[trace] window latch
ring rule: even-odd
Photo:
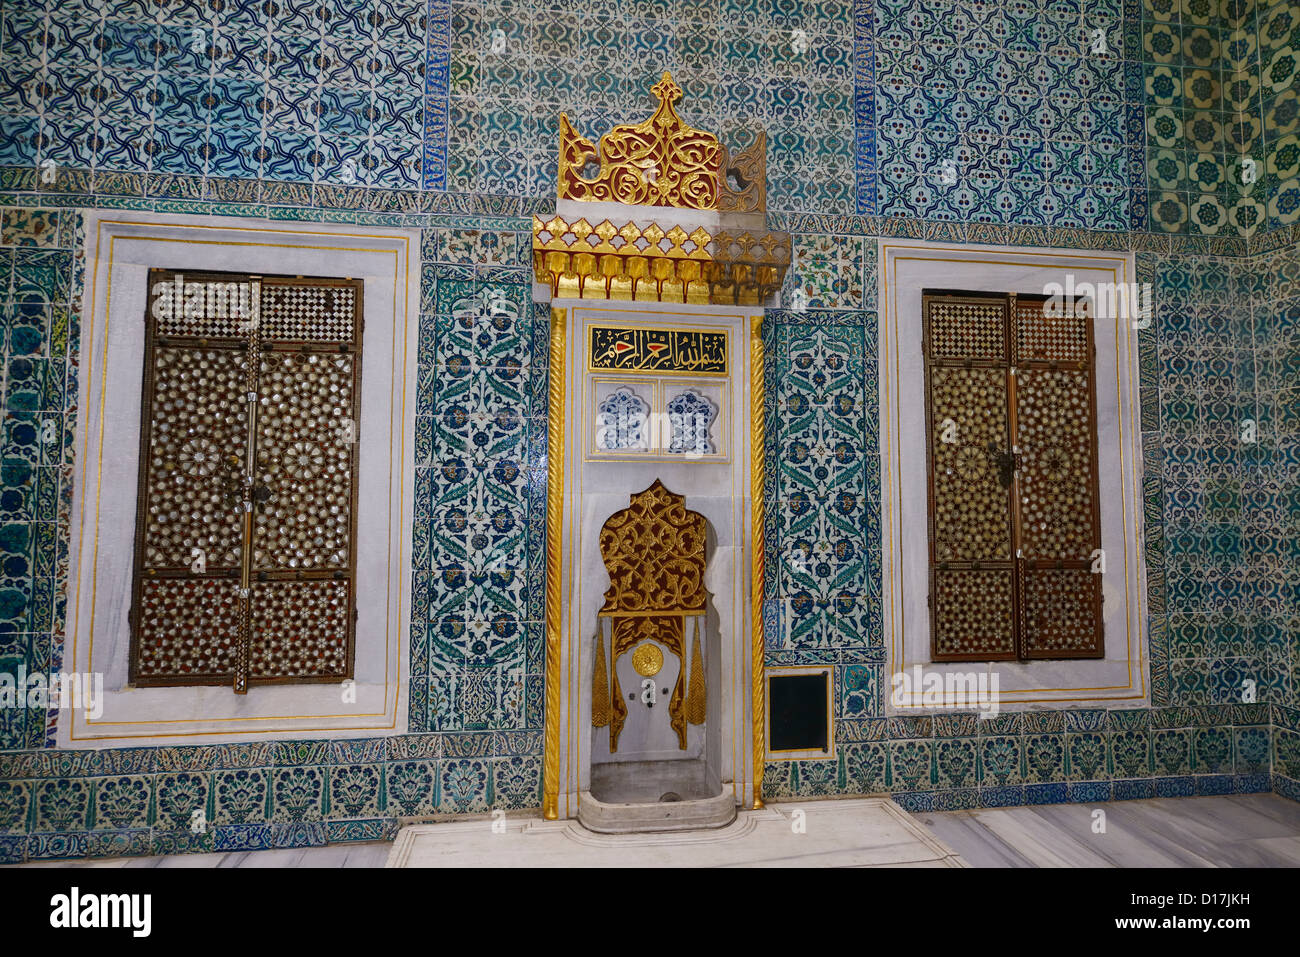
[[[987,451],[992,463],[998,472],[998,481],[1003,490],[1009,489],[1012,483],[1016,466],[1016,455],[1009,449],[998,449],[996,443],[990,441],[987,446]]]

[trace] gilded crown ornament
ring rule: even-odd
[[[752,146],[731,161],[727,150],[715,135],[689,126],[677,114],[674,104],[683,97],[681,88],[666,70],[651,90],[659,104],[652,117],[638,124],[619,125],[599,139],[599,148],[575,130],[565,112],[560,116],[559,199],[564,199],[739,212],[761,212],[765,202],[765,136],[760,132]],[[599,167],[589,179],[585,170],[598,162]]]
[[[639,124],[618,126],[600,139],[600,150],[574,130],[566,114],[561,114],[559,192],[560,198],[701,209],[717,209],[722,150],[718,138],[684,124],[673,106],[683,93],[667,71],[652,90],[659,102],[654,115]],[[583,178],[584,169],[599,160],[599,171],[593,179]]]
[[[534,215],[533,257],[536,280],[550,287],[553,297],[759,306],[780,289],[790,262],[790,235],[765,229],[766,137],[760,130],[749,148],[733,157],[715,135],[684,124],[673,105],[682,98],[682,89],[666,71],[651,90],[659,102],[653,115],[640,123],[616,126],[595,144],[575,131],[566,113],[561,113],[557,198],[562,201],[611,202],[631,206],[688,209],[728,215],[714,224],[681,226],[669,220],[639,223],[585,218],[570,211],[547,220]]]

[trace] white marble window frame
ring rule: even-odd
[[[999,710],[1014,711],[1060,706],[1135,707],[1150,703],[1142,526],[1142,497],[1136,332],[1125,316],[1100,317],[1095,326],[1100,502],[1107,570],[1103,581],[1104,659],[939,664],[931,661],[928,579],[927,469],[921,298],[923,288],[1043,294],[1048,283],[1065,283],[1066,273],[1074,273],[1075,282],[1135,282],[1136,276],[1132,253],[1094,253],[1072,250],[960,245],[884,239],[879,241],[880,320],[878,326],[881,445],[882,620],[887,659],[880,692],[886,714],[927,713],[919,694],[892,696],[893,682],[899,673],[952,675],[996,674]]]
[[[405,732],[409,656],[416,351],[419,321],[419,230],[329,224],[283,223],[247,218],[185,216],[88,210],[84,212],[86,266],[81,320],[80,397],[73,460],[74,477],[67,626],[63,671],[103,675],[103,709],[97,717],[77,708],[58,712],[58,746],[89,748],[193,742],[208,744],[269,738],[330,738]],[[140,688],[128,684],[132,574],[138,474],[147,273],[150,268],[214,270],[363,279],[364,326],[360,425],[354,702],[339,683],[260,686],[238,696],[228,686]]]

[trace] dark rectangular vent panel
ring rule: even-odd
[[[769,677],[770,723],[770,752],[817,750],[827,751],[829,747],[828,735],[829,675],[824,672],[806,675],[774,675]]]

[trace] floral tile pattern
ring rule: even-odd
[[[420,184],[425,95],[426,0],[321,0],[304,4],[223,3],[177,0],[161,3],[25,0],[5,10],[0,83],[6,91],[0,164],[49,170],[72,169],[201,175],[216,178],[325,182],[407,188]]]
[[[0,351],[4,365],[3,428],[0,432],[0,670],[13,673],[19,665],[44,672],[50,670],[67,572],[65,536],[71,503],[72,477],[70,454],[75,411],[76,365],[71,285],[74,257],[68,232],[60,227],[76,218],[74,212],[10,208],[0,218],[0,316],[3,330]],[[0,707],[0,747],[42,747],[47,741],[46,715],[36,709]]]
[[[875,130],[880,194],[877,209],[883,215],[976,222],[1070,226],[1117,230],[1129,228],[1128,148],[1135,132],[1126,128],[1126,102],[1136,95],[1126,92],[1122,10],[1119,3],[1061,4],[1027,2],[959,4],[941,0],[874,0]]]
[[[1143,0],[1142,58],[1146,99],[1147,165],[1152,228],[1206,234],[1233,233],[1246,236],[1294,223],[1300,215],[1300,187],[1296,131],[1295,51],[1300,38],[1300,22],[1291,3],[1232,0],[1221,7],[1210,0]]]
[[[910,811],[1077,801],[1089,802],[1149,797],[1270,790],[1271,782],[1265,766],[1269,735],[1266,708],[1239,705],[1213,708],[1175,708],[1133,712],[1099,712],[1100,722],[1090,732],[1009,734],[969,715],[982,733],[975,736],[944,736],[938,723],[917,723],[905,739],[886,740],[888,719],[874,718],[850,723],[837,736],[836,761],[769,762],[765,769],[765,793],[778,800],[829,794],[888,794]],[[1278,753],[1296,761],[1298,736],[1282,730]],[[1135,716],[1152,726],[1132,727]]]
[[[544,19],[514,0],[452,0],[446,189],[542,197],[555,196],[559,113],[564,110],[580,133],[594,139],[619,123],[640,122],[653,104],[648,90],[667,69],[685,90],[678,109],[686,123],[716,133],[733,151],[748,147],[759,127],[767,132],[768,208],[845,213],[854,210],[851,0],[815,0],[778,4],[741,0],[704,5],[677,0],[586,0],[548,4]]]
[[[1294,343],[1296,250],[1292,249],[1243,261],[1219,261],[1196,257],[1139,257],[1139,273],[1155,279],[1157,322],[1147,355],[1155,383],[1148,401],[1158,407],[1144,425],[1144,449],[1148,450],[1146,482],[1162,504],[1159,514],[1147,514],[1148,565],[1160,568],[1151,591],[1153,682],[1157,700],[1189,705],[1241,701],[1247,688],[1255,700],[1288,703],[1296,699],[1294,638],[1300,619],[1286,595],[1295,564],[1284,556],[1297,519],[1296,500],[1284,491],[1294,485],[1298,445],[1294,414]],[[1265,286],[1252,289],[1262,275]]]
[[[1260,157],[1263,162],[1267,188],[1267,229],[1274,229],[1300,222],[1300,11],[1288,0],[1276,0],[1259,8],[1256,19],[1259,74],[1258,87],[1258,112],[1253,114],[1242,108],[1250,132],[1257,137],[1241,144],[1243,154]],[[1255,85],[1248,82],[1247,89],[1253,92]]]
[[[416,431],[429,439],[417,444],[416,579],[413,585],[413,618],[423,631],[414,636],[410,725],[413,731],[484,731],[541,727],[541,654],[528,648],[540,622],[541,602],[529,599],[529,570],[543,564],[544,484],[533,480],[544,466],[527,436],[545,431],[545,404],[535,404],[534,376],[545,378],[547,357],[532,355],[544,315],[534,309],[519,261],[526,239],[522,234],[467,230],[427,230],[422,246],[431,271],[492,271],[492,278],[432,278],[422,297],[434,307],[422,320],[419,341]]]

